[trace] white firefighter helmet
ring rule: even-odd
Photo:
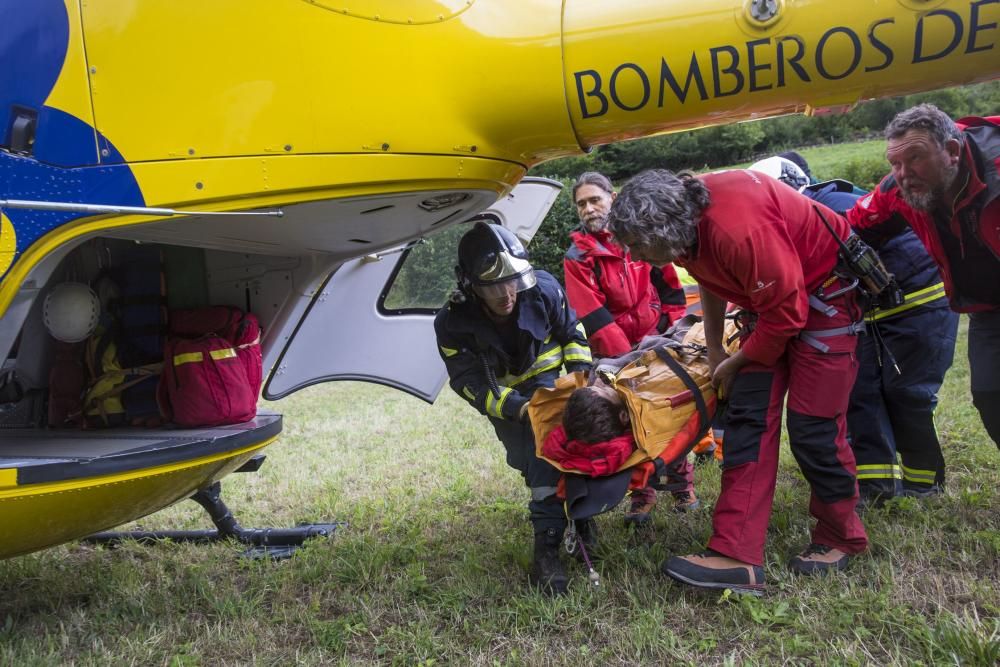
[[[94,332],[97,326],[100,314],[100,302],[95,292],[87,284],[76,282],[66,282],[57,285],[46,295],[43,306],[43,320],[46,328],[52,337],[62,342],[73,343],[82,341]]]
[[[777,156],[773,156],[753,163],[748,169],[768,175],[798,190],[805,186],[809,185],[809,178],[800,167],[788,159]]]

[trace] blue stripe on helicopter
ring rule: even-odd
[[[63,111],[44,104],[60,75],[67,52],[69,36],[69,20],[63,0],[34,0],[28,3],[17,0],[0,0],[0,56],[5,64],[0,70],[0,129],[4,145],[10,145],[14,108],[18,107],[37,112],[37,127],[31,156],[22,156],[0,151],[0,199],[15,199],[142,206],[145,202],[135,178],[121,154],[112,143],[84,121]],[[7,209],[5,214],[14,226],[17,241],[13,265],[28,247],[51,230],[82,215],[78,213]],[[97,156],[98,145],[104,154]]]

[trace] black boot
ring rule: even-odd
[[[551,528],[535,534],[533,563],[530,578],[532,584],[540,588],[543,592],[553,595],[561,595],[566,593],[567,587],[567,576],[559,555],[562,539],[561,532],[555,528]]]

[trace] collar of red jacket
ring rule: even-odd
[[[963,167],[959,172],[957,178],[962,179],[964,171],[968,176],[968,182],[961,193],[962,197],[961,201],[957,202],[954,207],[956,211],[968,206],[971,202],[980,192],[986,188],[985,183],[980,178],[977,169],[977,163],[968,139],[967,138],[962,147],[962,157],[961,162]]]
[[[604,229],[595,233],[582,230],[573,231],[570,235],[574,244],[584,253],[597,256],[602,255],[607,256],[620,257],[624,254],[622,248],[618,245],[609,231]]]

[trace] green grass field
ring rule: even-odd
[[[701,549],[710,534],[711,510],[678,516],[658,507],[651,532],[636,533],[625,528],[620,508],[599,518],[603,555],[600,588],[589,587],[583,568],[573,562],[570,595],[548,600],[527,586],[532,544],[526,511],[527,493],[485,420],[446,388],[432,407],[392,389],[352,382],[315,386],[266,407],[285,414],[285,430],[259,474],[229,476],[224,484],[226,499],[244,526],[285,526],[301,522],[346,521],[334,538],[317,540],[289,561],[242,560],[238,545],[127,545],[114,549],[72,544],[0,563],[0,665],[472,664],[479,665],[745,665],[998,665],[1000,656],[1000,453],[987,437],[969,398],[964,319],[955,363],[943,387],[937,419],[948,466],[947,494],[924,502],[900,498],[864,517],[873,546],[845,573],[817,579],[794,578],[786,569],[787,558],[809,542],[808,488],[787,449],[783,453],[767,551],[768,595],[761,600],[700,593],[678,587],[658,572],[665,557]],[[201,509],[188,501],[140,522],[147,529],[211,527]],[[696,471],[697,493],[710,509],[719,491],[719,470],[711,464]],[[819,174],[846,154],[820,147],[803,152]]]
[[[600,589],[589,588],[582,566],[571,564],[571,595],[553,601],[527,587],[530,544],[524,490],[483,418],[446,390],[433,407],[382,386],[348,383],[312,387],[273,406],[286,415],[286,431],[259,474],[230,476],[225,482],[229,502],[247,527],[336,519],[350,523],[332,539],[315,541],[288,562],[247,561],[236,545],[130,545],[113,549],[72,544],[0,563],[0,665],[97,664],[174,665],[271,664],[892,664],[995,665],[1000,658],[1000,455],[986,436],[969,401],[964,333],[944,389],[938,419],[949,468],[947,495],[924,503],[902,498],[864,517],[873,545],[846,573],[813,580],[792,577],[785,568],[786,558],[808,542],[807,486],[787,450],[783,456],[768,545],[769,594],[760,600],[686,591],[659,574],[658,564],[669,555],[700,549],[710,533],[710,511],[680,516],[657,510],[652,532],[635,534],[624,527],[620,508],[599,518],[604,552]],[[209,527],[194,503],[184,503],[140,522],[147,529]],[[697,470],[698,493],[710,507],[718,493],[719,471],[712,465]]]

